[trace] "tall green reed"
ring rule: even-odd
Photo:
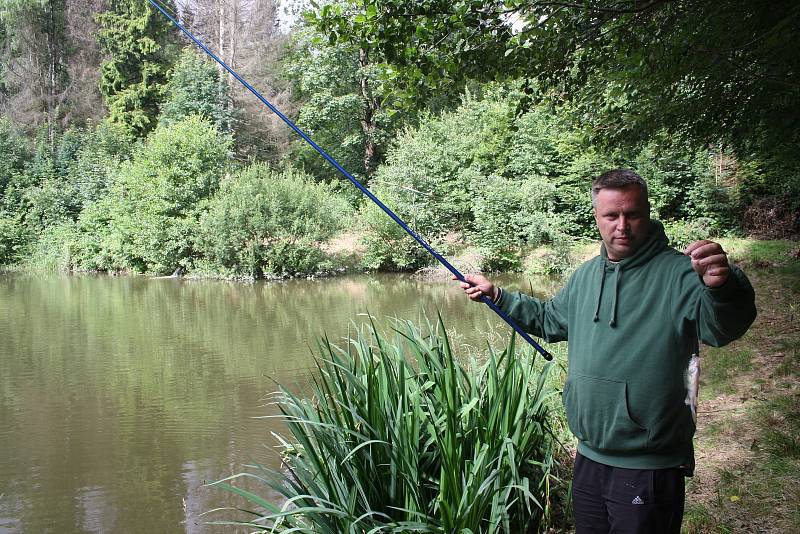
[[[243,524],[265,531],[332,533],[369,532],[421,532],[452,533],[537,532],[550,521],[552,488],[558,466],[548,398],[555,393],[546,385],[553,363],[537,368],[532,358],[524,359],[515,352],[514,337],[502,352],[489,348],[485,363],[473,370],[456,358],[440,318],[438,330],[428,323],[425,333],[411,322],[398,322],[390,340],[372,326],[361,329],[345,348],[321,340],[312,398],[299,397],[282,388],[276,396],[292,438],[282,438],[283,470],[277,471],[258,466],[214,484],[242,496],[257,508],[246,511],[252,519],[215,522]],[[285,502],[275,503],[233,484],[252,478],[281,495]]]

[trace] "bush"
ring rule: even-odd
[[[411,226],[413,230],[433,245],[443,242],[447,234],[466,231],[471,227],[473,215],[472,204],[476,195],[480,197],[486,178],[502,165],[513,116],[513,107],[507,98],[501,97],[498,88],[480,101],[467,93],[460,108],[437,117],[424,116],[418,129],[409,129],[401,134],[390,151],[387,163],[379,168],[372,182],[375,194]],[[378,208],[368,204],[361,212],[368,232],[364,240],[367,251],[363,263],[369,268],[407,270],[421,267],[431,262],[425,251]]]
[[[327,532],[535,532],[547,525],[551,510],[551,487],[558,464],[554,457],[555,441],[550,425],[548,376],[554,364],[548,362],[541,371],[515,353],[514,341],[501,353],[489,352],[487,364],[473,370],[457,361],[441,324],[439,331],[422,332],[411,323],[399,324],[393,341],[382,336],[374,329],[350,341],[347,349],[335,347],[326,340],[320,344],[319,376],[315,380],[314,399],[299,398],[284,388],[276,397],[293,437],[282,440],[285,471],[265,470],[233,476],[232,480],[251,477],[267,484],[266,492],[278,492],[286,504],[273,504],[256,494],[235,488],[228,479],[216,484],[243,496],[259,508],[251,525],[259,530],[273,527],[278,531]]]
[[[26,140],[20,133],[12,121],[3,116],[0,120],[0,198],[1,198],[13,174],[22,172],[26,163],[30,157],[30,150]]]
[[[482,270],[519,271],[525,249],[552,241],[553,236],[560,235],[559,217],[553,214],[553,206],[555,199],[555,187],[545,180],[532,178],[522,182],[495,177],[486,184],[482,196],[478,197],[472,206],[474,222],[472,235],[483,258]]]
[[[28,239],[24,227],[20,222],[18,218],[11,214],[0,211],[0,265],[3,265],[15,263],[21,259],[21,251]]]
[[[590,195],[591,178],[614,166],[612,158],[587,145],[581,130],[570,123],[567,112],[558,113],[547,106],[537,106],[517,119],[514,124],[516,130],[509,150],[508,163],[504,173],[508,177],[545,184],[553,191],[552,211],[558,215],[555,221],[564,233],[574,236],[593,236],[595,232]]]
[[[198,115],[215,125],[220,131],[227,132],[231,130],[232,112],[228,105],[229,95],[228,84],[220,80],[220,74],[214,63],[191,47],[187,47],[182,53],[170,75],[170,80],[166,85],[164,102],[161,107],[161,114],[159,118],[159,125],[168,126],[185,119],[192,115]]]
[[[312,273],[325,268],[325,256],[319,245],[342,228],[350,210],[346,202],[333,195],[330,187],[312,182],[306,175],[291,169],[278,173],[263,165],[255,165],[224,181],[218,194],[210,201],[208,211],[201,220],[198,250],[209,261],[209,268],[234,274],[255,277],[267,276],[271,277]]]
[[[61,223],[45,228],[35,241],[30,245],[26,255],[25,262],[28,267],[51,271],[72,271],[75,264],[73,254],[80,237],[73,221],[62,221]]]
[[[491,96],[484,100],[477,100],[468,94],[459,108],[438,118],[430,117],[423,118],[418,129],[405,131],[394,145],[386,163],[377,172],[375,180],[381,185],[392,189],[393,203],[391,207],[399,214],[414,221],[416,230],[428,238],[434,238],[450,232],[464,229],[471,223],[472,213],[470,206],[476,190],[481,188],[485,179],[501,166],[509,136],[513,109],[508,100]]]
[[[362,241],[365,251],[362,261],[363,266],[369,269],[394,270],[407,270],[416,269],[430,264],[433,260],[421,245],[412,238],[392,219],[374,203],[365,204],[360,213],[362,225],[365,231]],[[371,188],[378,198],[393,210],[404,204],[395,189],[381,185]],[[430,236],[423,235],[425,224],[419,225],[416,208],[413,204],[410,210],[407,205],[400,216],[425,239],[429,240]],[[428,242],[435,246],[435,239]]]
[[[669,240],[670,245],[678,250],[682,251],[691,243],[698,240],[714,238],[719,235],[712,219],[706,218],[701,218],[693,220],[685,220],[663,221],[665,232]]]
[[[199,228],[199,215],[204,211],[207,200],[219,187],[220,180],[228,164],[232,140],[206,121],[194,116],[169,126],[157,128],[130,162],[122,164],[109,192],[107,205],[111,213],[109,244],[115,248],[108,253],[117,260],[114,268],[157,273],[168,273],[179,267],[190,268],[195,255],[194,240]]]
[[[102,123],[93,131],[87,133],[80,148],[77,152],[75,162],[69,167],[68,180],[74,188],[77,199],[82,209],[106,195],[112,178],[119,172],[119,167],[122,162],[127,161],[132,157],[136,143],[128,134],[124,126],[107,122]]]

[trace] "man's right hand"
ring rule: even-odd
[[[480,301],[482,296],[485,295],[494,302],[497,298],[499,290],[500,289],[490,282],[487,278],[482,275],[477,274],[475,275],[465,275],[464,277],[467,282],[460,282],[460,285],[470,299],[477,302]],[[458,280],[454,275],[451,279]]]

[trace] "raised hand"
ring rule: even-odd
[[[720,244],[707,240],[701,240],[691,243],[683,253],[691,257],[691,263],[693,268],[703,279],[704,284],[709,287],[720,287],[726,282],[730,273],[730,269],[727,256]]]

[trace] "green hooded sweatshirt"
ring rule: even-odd
[[[691,355],[697,351],[698,339],[711,346],[722,346],[742,336],[756,318],[754,292],[743,272],[733,265],[727,282],[719,288],[708,288],[692,268],[690,258],[670,247],[662,225],[652,220],[647,239],[633,256],[617,262],[608,261],[605,247],[601,245],[601,255],[582,264],[559,293],[546,302],[520,293],[502,292],[497,304],[527,331],[550,342],[569,340],[569,369],[563,395],[569,426],[578,441],[578,450],[583,456],[603,464],[622,468],[653,469],[684,467],[690,475],[694,465],[692,439],[695,429],[690,407],[684,402],[687,396],[686,373]]]

